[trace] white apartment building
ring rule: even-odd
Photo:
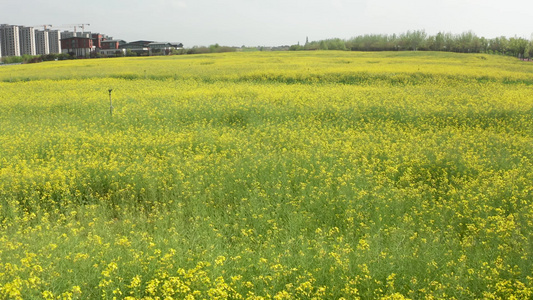
[[[49,30],[48,32],[49,46],[49,53],[52,54],[60,54],[61,52],[61,45],[60,38],[61,40],[61,35],[60,31],[56,30]]]
[[[2,24],[0,27],[0,38],[1,42],[0,46],[1,50],[3,56],[21,56],[20,50],[19,35],[19,27],[17,26]]]
[[[36,54],[39,55],[46,55],[50,53],[49,36],[47,31],[36,30],[35,38],[36,46]]]
[[[36,55],[35,33],[35,28],[31,27],[26,27],[20,26],[19,29],[20,51],[21,56],[25,54],[30,55]]]

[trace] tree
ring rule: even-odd
[[[529,51],[528,54],[529,52],[529,58],[533,58],[533,38],[532,38],[529,43],[528,47]]]
[[[298,44],[294,45],[292,45],[289,47],[289,51],[296,51],[303,50],[304,48]]]
[[[533,58],[533,33],[530,41],[517,37],[509,39],[503,36],[498,38],[488,39],[478,36],[471,31],[467,31],[460,34],[456,34],[440,32],[433,36],[427,35],[424,30],[415,30],[397,35],[375,34],[369,34],[356,36],[346,40],[336,38],[310,42],[307,38],[304,47],[299,44],[291,46],[289,50],[340,50],[363,51],[394,51],[411,50],[415,51],[422,50],[458,52],[471,53],[488,53],[510,55]]]
[[[438,51],[442,51],[444,49],[445,45],[445,40],[444,33],[440,32],[435,36],[434,43],[434,50]]]
[[[531,52],[533,52],[532,50],[531,43],[530,41],[529,43],[527,43],[526,47],[523,54],[523,58],[529,60],[531,56]]]
[[[504,55],[507,53],[509,45],[509,41],[506,37],[502,36],[503,37],[496,38],[491,41],[492,42],[491,45],[492,50],[496,52],[494,53],[499,53]]]
[[[408,48],[414,51],[417,51],[420,46],[426,41],[427,35],[424,30],[417,30],[412,32],[408,31],[404,36],[404,40]]]
[[[217,51],[220,47],[221,46],[217,43],[213,45],[211,45],[209,46],[210,52],[217,52]]]
[[[480,52],[486,53],[488,49],[488,40],[486,38],[482,37],[480,39],[479,37]]]
[[[522,57],[528,44],[528,41],[522,38],[520,38],[514,37],[509,40],[509,50],[511,55],[518,57]]]
[[[346,46],[343,40],[342,40],[338,38],[334,38],[336,39],[332,39],[326,40],[326,43],[328,50],[346,50]]]
[[[456,41],[459,52],[468,53],[474,52],[478,52],[477,48],[481,48],[478,40],[479,38],[471,31],[467,31],[459,35]]]

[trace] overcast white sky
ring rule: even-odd
[[[337,37],[347,39],[359,35],[374,33],[401,33],[411,30],[424,30],[430,35],[440,31],[458,33],[471,30],[478,35],[489,38],[500,36],[530,38],[533,31],[533,9],[531,0],[376,0],[161,0],[91,0],[87,1],[43,0],[0,0],[0,24],[27,25],[50,24],[54,25],[90,23],[86,31],[105,33],[115,38],[129,41],[145,39],[158,41],[181,42],[186,46],[218,44],[232,46],[272,46],[304,43],[307,35],[310,41]]]

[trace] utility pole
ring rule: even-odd
[[[112,118],[113,113],[112,98],[112,89],[107,90],[109,91],[109,95],[110,107],[110,115]]]

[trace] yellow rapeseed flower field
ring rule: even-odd
[[[332,52],[229,53],[207,55],[65,61],[0,67],[0,299],[480,299],[532,299],[533,287],[533,64],[505,57],[476,54],[413,52],[354,53]],[[112,92],[113,115],[110,111],[109,88]]]

